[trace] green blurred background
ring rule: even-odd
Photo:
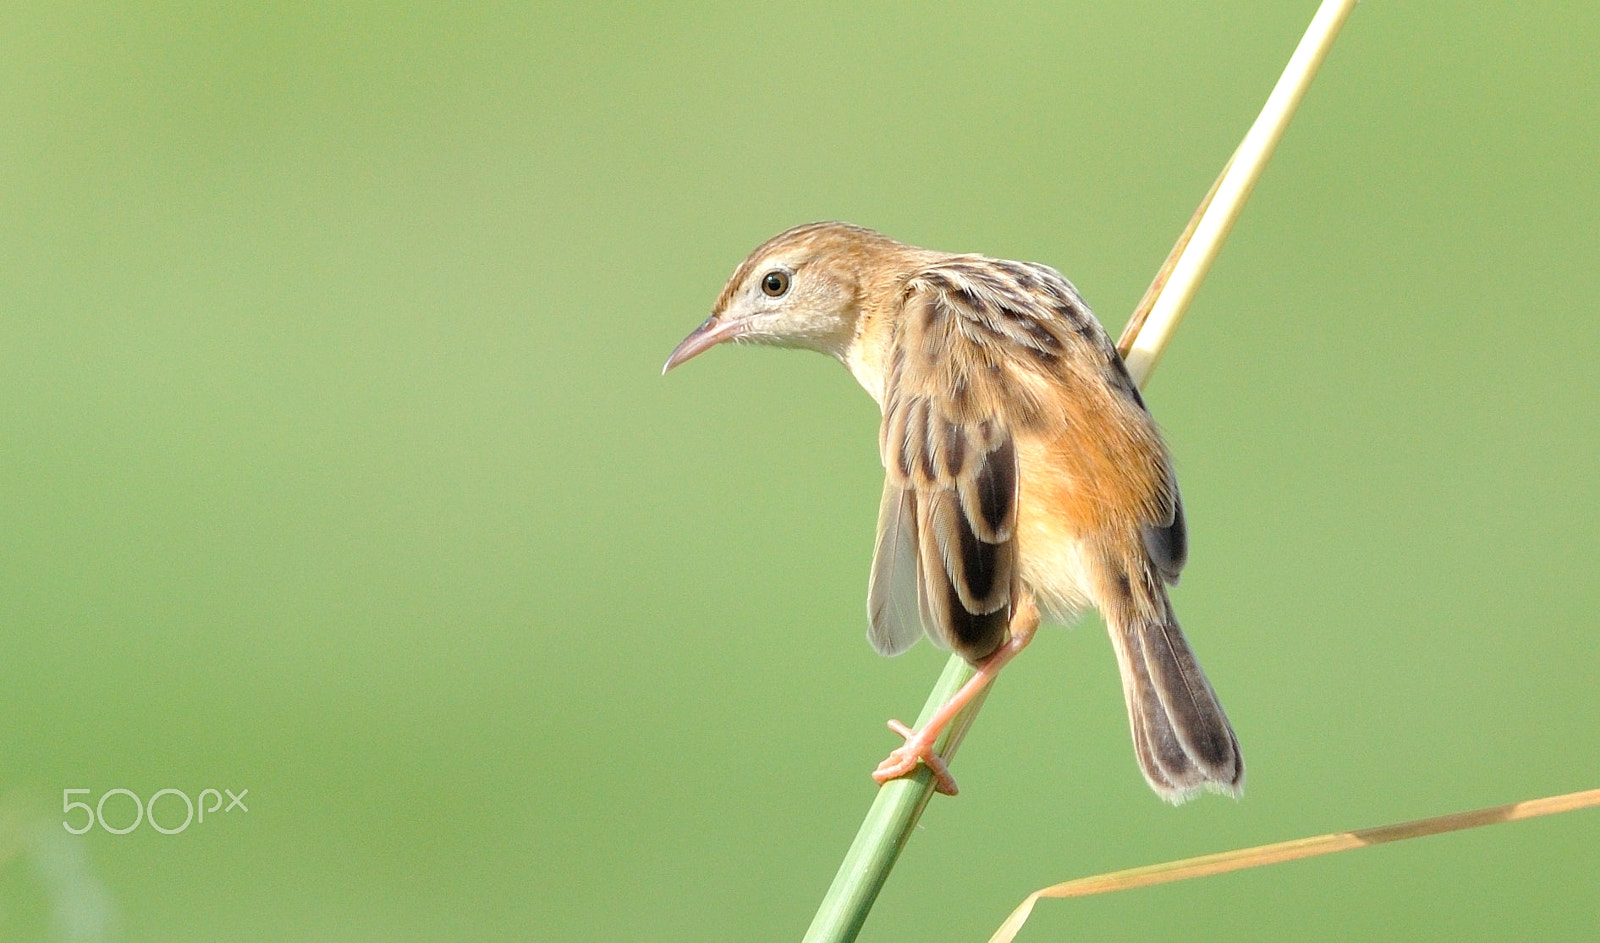
[[[789,940],[801,935],[874,792],[867,772],[895,742],[882,721],[915,713],[944,659],[927,646],[885,661],[864,643],[864,593],[878,490],[875,407],[838,366],[813,355],[726,349],[662,380],[658,368],[753,245],[799,221],[846,218],[920,245],[1043,261],[1067,272],[1115,332],[1270,89],[1315,3],[877,5],[5,3],[0,12],[0,815],[0,938],[164,940]],[[1045,634],[1002,680],[955,766],[964,794],[933,803],[862,938],[981,941],[1029,889],[1104,870],[1600,785],[1596,554],[1600,320],[1600,6],[1367,2],[1356,10],[1154,381],[1149,398],[1176,452],[1195,545],[1176,603],[1245,744],[1248,796],[1166,807],[1137,775],[1110,649],[1097,622]],[[1597,939],[1600,818],[1589,812],[1107,898],[1042,904],[1023,940]],[[247,807],[172,835],[63,832],[60,790],[248,788]]]

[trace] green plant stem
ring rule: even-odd
[[[838,943],[855,940],[893,866],[933,794],[932,775],[926,766],[921,765],[910,775],[882,785],[817,912],[804,939],[805,943]],[[920,729],[976,672],[960,656],[952,656],[931,692],[915,726]],[[959,713],[936,743],[935,750],[948,763],[988,694],[990,684]]]

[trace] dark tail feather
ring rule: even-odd
[[[1117,618],[1108,620],[1122,675],[1136,755],[1149,785],[1161,796],[1177,805],[1205,789],[1237,797],[1242,793],[1244,767],[1237,740],[1225,714],[1161,593],[1164,618],[1159,620],[1134,615],[1124,624]]]

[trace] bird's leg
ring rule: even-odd
[[[1013,615],[1007,640],[978,666],[977,673],[952,696],[919,731],[913,731],[898,720],[889,720],[889,728],[906,739],[905,744],[893,751],[874,771],[873,777],[880,785],[911,773],[920,761],[933,772],[935,789],[942,794],[956,795],[957,786],[944,761],[933,750],[936,739],[954,717],[995,678],[1005,665],[1029,644],[1039,624],[1039,613],[1031,597],[1026,595]]]

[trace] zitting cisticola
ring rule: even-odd
[[[883,409],[879,446],[886,474],[868,596],[870,642],[882,654],[898,654],[923,634],[978,666],[979,674],[920,732],[890,722],[907,740],[873,774],[881,783],[928,763],[942,792],[955,792],[954,782],[931,748],[940,730],[1030,639],[1043,613],[1067,623],[1087,604],[1102,612],[1118,659],[1137,760],[1151,788],[1168,801],[1181,802],[1204,788],[1238,796],[1244,768],[1236,738],[1171,609],[1165,586],[1176,582],[1188,551],[1183,509],[1168,452],[1114,346],[1070,283],[1049,266],[913,248],[865,228],[831,222],[798,226],[760,245],[732,274],[708,319],[679,345],[666,364],[667,370],[724,341],[813,349],[838,358]]]

